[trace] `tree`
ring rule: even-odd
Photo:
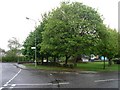
[[[28,57],[30,58],[28,59],[33,59],[35,57],[35,53],[34,50],[33,50],[30,48],[35,46],[35,38],[36,40],[36,54],[38,59],[42,59],[44,56],[44,54],[42,53],[40,53],[40,49],[41,49],[40,43],[42,42],[42,33],[44,30],[44,23],[46,23],[46,19],[48,19],[44,17],[46,17],[46,14],[44,14],[43,21],[41,21],[39,25],[35,28],[35,31],[31,32],[26,39],[23,45],[24,46],[23,53],[25,55]]]
[[[5,53],[5,50],[1,48],[0,49],[0,53]]]
[[[108,57],[109,61],[109,65],[111,65],[111,59],[115,57],[118,53],[118,49],[119,51],[118,46],[118,32],[115,30],[108,28],[108,35],[106,43],[106,56]]]
[[[120,32],[118,32],[118,54],[116,55],[119,59],[120,57]]]
[[[4,56],[6,52],[4,49],[0,48],[0,57]]]
[[[9,50],[13,49],[17,49],[21,47],[21,46],[18,40],[14,37],[11,38],[13,39],[9,39],[8,42],[8,47],[11,49]]]
[[[90,54],[94,52],[95,54],[97,51],[98,45],[101,40],[101,38],[99,37],[103,36],[103,33],[102,33],[105,29],[105,27],[101,18],[101,17],[98,12],[94,9],[81,3],[77,2],[69,3],[71,2],[62,2],[60,7],[57,8],[52,10],[53,11],[49,13],[47,22],[45,25],[44,29],[45,29],[42,33],[42,40],[41,47],[42,51],[50,51],[52,55],[57,56],[65,56],[66,58],[65,64],[67,64],[67,61],[71,56],[76,57],[83,54]]]
[[[34,32],[30,32],[29,36],[27,37],[23,45],[24,47],[24,49],[22,51],[23,55],[26,55],[27,56],[29,60],[33,59],[35,54],[34,55],[34,50],[33,50],[30,48],[35,46],[35,36]]]
[[[2,58],[4,58],[4,61],[8,61],[12,62],[13,61],[17,61],[17,59],[20,49],[21,45],[18,40],[14,37],[11,38],[13,39],[9,39],[8,42],[8,46],[10,50],[6,51],[6,55]]]
[[[102,33],[105,33],[103,35],[105,36],[101,37],[102,39],[100,43],[99,41],[99,47],[98,52],[99,50],[99,55],[103,55],[103,56],[108,58],[109,62],[109,65],[113,64],[111,63],[111,59],[115,57],[117,54],[118,56],[118,33],[114,28],[114,30],[108,27],[106,27],[106,31]]]
[[[14,37],[11,38],[13,39],[9,39],[8,42],[8,46],[10,50],[11,53],[12,51],[12,54],[16,56],[18,52],[20,47],[21,47],[21,45],[18,40]]]

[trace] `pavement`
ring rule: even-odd
[[[76,74],[97,74],[99,72],[93,71],[78,71],[73,72],[67,71],[62,72],[58,71],[51,71],[49,72],[56,73],[67,73],[65,74],[70,73],[75,73],[76,72]],[[32,70],[32,69],[25,66],[23,64],[19,64],[15,63],[14,65],[18,68],[26,70]],[[45,70],[40,70],[43,71],[47,71]]]
[[[28,68],[22,64],[18,64],[17,63],[13,64],[18,68],[23,69],[30,69]]]

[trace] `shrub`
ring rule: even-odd
[[[16,62],[20,61],[21,62],[25,61],[25,58],[21,56],[22,57],[12,56],[5,56],[3,57],[2,58],[2,62]]]

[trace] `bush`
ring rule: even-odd
[[[2,62],[16,62],[20,61],[21,62],[25,61],[25,58],[23,56],[19,57],[15,56],[5,56],[3,57],[2,58]]]
[[[69,67],[69,65],[67,64],[63,64],[63,67]]]
[[[2,62],[17,62],[17,57],[9,56],[6,56],[2,57]]]
[[[74,68],[74,64],[63,64],[63,67],[70,68]]]
[[[74,68],[74,64],[70,64],[70,66],[69,64],[70,68]]]

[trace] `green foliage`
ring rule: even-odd
[[[104,33],[105,35],[103,40],[102,38],[102,41],[100,45],[102,45],[98,48],[100,49],[99,52],[101,52],[102,55],[106,56],[110,59],[115,57],[118,53],[118,32],[115,30],[111,29],[108,27],[107,29],[106,27],[106,32]]]
[[[93,54],[98,55],[103,55],[109,57],[107,58],[112,58],[120,55],[120,48],[118,52],[118,46],[117,39],[118,41],[118,36],[116,31],[109,28],[104,25],[103,22],[101,15],[98,12],[98,11],[93,8],[78,2],[71,2],[73,3],[67,2],[62,2],[61,5],[47,14],[45,13],[42,17],[42,21],[38,27],[36,27],[34,32],[31,32],[25,41],[23,47],[24,45],[24,49],[22,51],[25,56],[29,57],[29,59],[34,59],[35,53],[34,55],[34,50],[33,50],[30,48],[35,46],[35,39],[36,37],[37,51],[37,58],[40,59],[52,57],[52,59],[51,61],[56,58],[58,58],[65,57],[65,59],[67,65],[67,60],[72,57],[73,57],[73,59],[84,54],[87,55]]]
[[[23,56],[10,56],[6,55],[8,56],[3,56],[2,58],[2,62],[21,62],[26,61],[25,57]]]
[[[6,56],[2,57],[2,62],[17,62],[17,57],[15,56]]]
[[[119,59],[120,57],[120,32],[118,32],[118,55],[116,55]]]
[[[104,28],[103,21],[100,16],[98,12],[92,8],[81,3],[76,2],[72,3],[66,2],[68,3],[63,2],[60,7],[51,11],[48,16],[48,20],[44,28],[45,29],[42,33],[42,38],[41,49],[44,52],[49,51],[53,54],[51,55],[66,56],[76,56],[80,54],[87,54],[96,53],[98,47],[97,46],[99,42],[101,39],[100,37],[104,35],[101,32],[105,30]]]
[[[109,34],[108,39],[106,43],[107,51],[106,50],[108,58],[114,58],[118,53],[118,32],[115,30],[109,29],[108,32],[108,36]]]
[[[20,49],[21,45],[18,40],[14,37],[13,38],[8,40],[8,46],[10,50],[9,50],[5,52],[4,50],[2,51],[4,54],[2,58],[2,61],[5,62],[17,62],[17,58],[20,53],[19,47]]]

